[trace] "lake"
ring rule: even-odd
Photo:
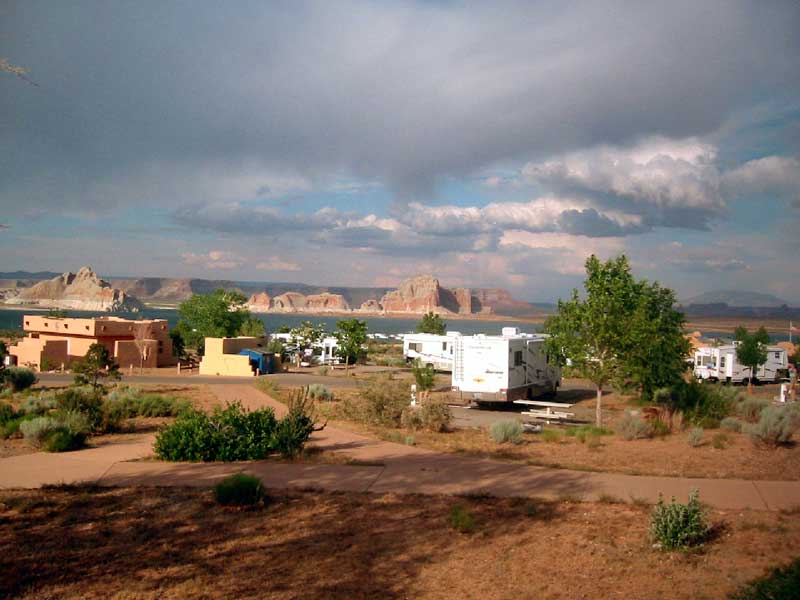
[[[521,331],[531,333],[539,331],[542,325],[511,320],[506,321],[454,320],[447,321],[448,331],[457,331],[468,335],[480,333],[499,334],[502,327],[518,327]],[[267,332],[274,332],[281,326],[295,327],[305,321],[310,321],[315,324],[324,324],[326,331],[334,332],[338,321],[349,318],[338,315],[320,316],[289,314],[270,314],[253,314],[264,322]],[[367,322],[369,333],[396,334],[413,332],[420,319],[413,319],[354,316]],[[120,314],[83,311],[67,311],[68,317],[87,318],[99,316],[117,316],[128,318],[166,319],[172,328],[178,321],[177,309],[153,309],[147,308],[140,312]],[[46,314],[42,311],[6,309],[0,311],[0,329],[22,329],[23,314]]]

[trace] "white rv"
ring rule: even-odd
[[[537,395],[555,393],[560,384],[561,376],[559,366],[547,356],[544,350],[545,335],[531,334],[521,334],[517,328],[503,328],[501,336],[478,335],[457,337],[455,341],[452,380],[452,389],[468,399],[480,402],[508,402],[519,399],[531,398]]]
[[[453,356],[455,341],[461,334],[457,332],[449,332],[445,335],[418,333],[404,335],[403,342],[404,357],[407,363],[411,363],[419,359],[423,365],[428,365],[439,371],[451,372],[453,367]]]
[[[730,383],[742,383],[749,380],[751,369],[738,361],[736,354],[736,344],[702,349],[695,354],[695,361],[694,374],[697,379]],[[767,346],[767,360],[753,375],[754,380],[762,382],[774,382],[779,380],[781,376],[780,371],[788,369],[787,351],[779,346]]]

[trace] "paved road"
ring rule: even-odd
[[[592,501],[607,495],[626,501],[634,499],[655,503],[660,495],[685,498],[691,489],[699,489],[702,499],[711,505],[727,509],[750,508],[772,510],[800,506],[800,482],[784,482],[647,477],[551,469],[436,452],[377,440],[328,426],[313,436],[312,443],[326,450],[342,454],[358,463],[349,465],[277,463],[273,461],[197,464],[136,461],[151,454],[152,435],[76,452],[57,454],[39,453],[0,459],[0,488],[33,488],[50,483],[96,482],[102,485],[208,486],[235,472],[249,472],[261,478],[267,486],[275,488],[312,487],[330,490],[435,494],[489,494],[501,497],[577,497]],[[237,399],[250,408],[270,406],[281,416],[287,408],[248,384],[214,384],[211,389],[223,401]]]

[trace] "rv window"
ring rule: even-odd
[[[780,352],[775,352],[774,355],[775,359],[780,359]]]
[[[516,351],[514,354],[514,366],[519,366],[523,364],[523,362],[522,358],[523,354],[522,351]]]
[[[720,368],[725,368],[725,357],[724,355],[720,357]]]
[[[412,351],[417,352],[421,352],[421,348],[422,344],[420,343],[410,343],[409,346],[409,350]]]
[[[447,349],[447,342],[443,342],[442,345],[442,351],[446,351]]]

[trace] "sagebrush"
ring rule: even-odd
[[[699,500],[699,493],[696,489],[690,492],[687,504],[678,503],[673,497],[669,504],[665,503],[663,497],[659,495],[659,500],[651,515],[650,535],[655,543],[663,550],[685,549],[702,544],[707,538],[710,530],[706,517],[706,513]]]

